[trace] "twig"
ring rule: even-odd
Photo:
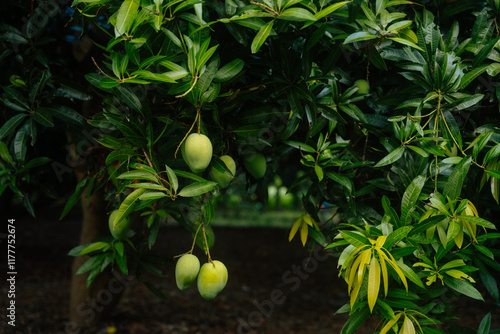
[[[183,143],[191,132],[198,119],[200,116],[199,110],[196,115],[195,119],[190,128],[182,140],[179,144],[175,152],[174,157],[175,159],[177,155],[177,154]]]
[[[180,95],[177,95],[176,98],[180,98],[185,96],[191,92],[194,88],[197,82],[199,77],[197,75],[194,77],[194,81],[190,88],[184,93]]]

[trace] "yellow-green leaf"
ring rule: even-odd
[[[302,217],[303,219],[309,226],[314,227],[314,223],[315,223],[313,219],[308,215],[303,215]]]
[[[360,290],[361,284],[356,284],[353,291],[352,292],[350,297],[350,301],[351,309],[352,309],[356,300]]]
[[[304,222],[302,222],[301,227],[301,232],[300,237],[301,235],[301,241],[304,247],[307,240],[308,232],[308,225]]]
[[[302,221],[302,217],[299,217],[294,223],[291,230],[290,229],[289,239],[289,243],[292,240],[298,230],[298,229],[300,226]]]
[[[461,226],[458,233],[457,234],[454,239],[455,243],[458,248],[461,248],[463,243],[464,235],[464,231],[463,226]]]
[[[455,278],[463,280],[466,279],[472,283],[475,283],[475,280],[471,277],[460,270],[452,269],[450,270],[445,271],[445,273]]]
[[[400,334],[414,334],[416,333],[415,330],[413,323],[410,318],[405,315],[403,325],[399,333]]]
[[[364,274],[366,268],[370,262],[371,257],[372,253],[371,249],[367,249],[360,255],[361,259],[360,264],[358,270],[358,276],[357,274],[358,280],[358,284],[361,284],[363,280]]]
[[[352,287],[353,287],[356,275],[358,271],[359,270],[357,270],[361,261],[361,254],[359,254],[354,261],[352,265],[348,267],[346,271],[346,275],[348,286],[348,291],[351,291]]]
[[[400,311],[394,318],[387,322],[385,326],[382,329],[379,334],[384,334],[388,333],[389,330],[396,324],[400,317],[401,317],[402,313]]]
[[[407,291],[408,291],[408,284],[406,278],[404,274],[399,267],[398,263],[397,262],[394,258],[391,253],[390,253],[386,250],[382,248],[381,250],[383,250],[378,254],[382,255],[389,265],[394,269],[401,280]]]
[[[380,287],[380,268],[379,263],[376,257],[372,257],[369,269],[368,290],[368,304],[371,312],[372,312],[377,300]]]
[[[388,273],[386,263],[384,257],[379,254],[379,256],[381,269],[382,273],[383,282],[384,286],[384,295],[387,296],[388,290]],[[378,251],[380,254],[381,250],[378,250]]]
[[[378,247],[382,247],[384,244],[387,238],[387,236],[379,236],[376,241],[375,246]]]

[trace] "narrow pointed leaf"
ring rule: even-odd
[[[402,199],[401,206],[401,213],[400,224],[405,225],[409,223],[411,219],[411,213],[415,208],[416,203],[423,187],[425,183],[426,179],[425,177],[420,175],[416,177],[408,187],[405,192]]]
[[[444,276],[443,279],[444,282],[447,286],[456,291],[471,298],[478,300],[484,300],[480,292],[473,286],[468,282],[463,280],[451,277],[448,277]]]
[[[273,24],[274,24],[274,20],[272,20],[262,26],[253,40],[251,46],[251,52],[253,53],[257,53],[258,51],[262,46],[272,30]]]
[[[115,37],[118,37],[128,32],[134,21],[138,13],[139,6],[140,0],[124,0],[119,9],[116,17],[115,30]]]
[[[119,208],[119,212],[114,222],[113,227],[114,228],[116,229],[120,224],[125,223],[125,218],[133,211],[135,203],[138,201],[140,196],[147,192],[147,189],[138,188],[133,191],[133,192],[129,194],[121,204]]]
[[[185,187],[179,191],[178,195],[182,197],[193,197],[201,195],[206,193],[214,189],[217,184],[217,182],[207,181],[199,181],[201,182],[196,182]]]
[[[374,256],[371,261],[369,269],[368,288],[368,304],[371,312],[372,312],[377,300],[380,287],[380,268],[379,263],[376,257]]]
[[[374,167],[381,167],[390,164],[394,163],[402,157],[404,153],[404,147],[401,146],[395,149],[377,163]]]
[[[460,195],[462,188],[463,183],[466,176],[468,172],[472,160],[470,156],[465,156],[459,164],[457,164],[450,175],[446,184],[443,191],[443,196],[448,196],[451,200],[455,200]]]
[[[485,219],[478,217],[466,215],[462,215],[457,218],[460,220],[475,224],[481,226],[492,229],[496,229],[496,225],[491,222]]]

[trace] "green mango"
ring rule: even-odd
[[[265,174],[267,166],[266,159],[262,154],[258,153],[249,156],[244,159],[244,165],[247,171],[256,179],[261,179]]]
[[[215,298],[219,292],[223,290],[226,285],[228,278],[228,273],[227,269],[223,263],[219,261],[215,260],[208,263],[203,264],[200,270],[197,281],[198,290],[201,296],[205,299],[210,300]]]
[[[175,270],[176,286],[181,290],[186,290],[193,283],[197,276],[200,270],[200,261],[195,255],[191,254],[185,254],[179,258],[176,264]]]
[[[370,88],[369,84],[366,80],[362,79],[360,79],[355,81],[354,85],[358,87],[358,89],[357,93],[361,95],[365,95],[369,93]]]
[[[211,168],[211,173],[213,180],[217,182],[220,188],[225,188],[233,180],[236,173],[236,166],[235,162],[232,157],[223,154],[220,158],[227,168],[231,173],[230,175],[228,171],[223,171],[223,172],[219,170],[213,166]]]
[[[182,145],[181,150],[182,155],[183,159],[186,163],[193,173],[201,173],[207,168],[210,163],[212,158],[213,150],[212,144],[209,138],[205,135],[196,133],[191,133],[186,139]]]
[[[131,219],[128,216],[121,221],[118,225],[114,226],[119,214],[119,210],[113,210],[110,214],[108,220],[109,229],[112,235],[115,239],[120,239],[126,236],[126,235],[130,228],[131,223]]]

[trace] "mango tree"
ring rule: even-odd
[[[109,225],[126,233],[102,238],[76,247],[70,254],[91,256],[78,270],[90,285],[109,268],[139,277],[142,271],[163,275],[150,251],[157,239],[159,227],[165,220],[176,220],[193,236],[193,248],[178,252],[189,255],[196,244],[204,250],[207,263],[214,268],[220,263],[210,251],[213,240],[212,223],[216,200],[232,176],[244,174],[250,191],[265,185],[274,175],[303,171],[288,188],[300,190],[304,214],[291,224],[290,241],[298,234],[305,246],[320,247],[338,258],[338,272],[345,280],[350,300],[339,311],[351,314],[341,333],[353,333],[366,318],[380,317],[379,333],[444,333],[435,326],[448,318],[447,312],[454,305],[435,303],[444,293],[480,300],[484,299],[476,285],[480,283],[497,302],[500,298],[493,272],[499,270],[498,234],[491,218],[498,212],[500,169],[500,135],[497,125],[499,90],[493,78],[500,72],[499,33],[496,23],[500,13],[500,1],[406,1],[392,0],[314,1],[274,0],[252,1],[76,0],[73,4],[85,24],[101,30],[102,61],[96,61],[94,70],[86,74],[99,111],[86,118],[99,146],[87,160],[87,170],[64,209],[63,217],[83,194],[103,193],[107,213],[117,209]],[[7,125],[1,128],[3,166],[9,166],[20,133],[39,112],[14,109]],[[3,99],[8,107],[12,100],[8,86]],[[132,218],[138,222],[129,229],[125,225]],[[216,276],[224,285],[227,275]],[[487,316],[481,332],[489,328]],[[96,19],[104,15],[107,25]],[[161,290],[148,286],[161,297]]]

